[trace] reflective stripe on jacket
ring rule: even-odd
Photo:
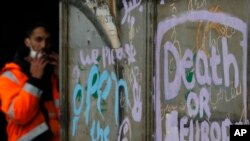
[[[54,85],[52,92],[53,90],[53,94],[54,104],[56,108],[56,112],[58,118],[60,113],[60,109],[59,106],[60,108],[59,98],[59,94],[57,86],[58,82],[58,79],[57,81],[56,77],[53,76],[52,79],[52,84],[55,85],[55,87]]]
[[[1,110],[6,114],[6,118],[8,122],[7,128],[8,138],[9,141],[27,141],[31,140],[35,138],[43,133],[48,130],[48,126],[46,122],[44,116],[40,110],[40,97],[42,93],[40,89],[33,85],[27,82],[28,78],[21,70],[21,69],[17,64],[13,63],[9,63],[4,67],[0,77],[0,88]],[[58,117],[49,118],[49,123],[53,134],[56,134],[52,140],[59,140],[59,131],[60,127],[59,126]],[[49,106],[45,106],[49,114],[52,112],[56,113],[56,109],[54,104]],[[53,88],[55,85],[53,83]],[[57,93],[59,96],[58,90]],[[56,129],[52,128],[56,127]]]

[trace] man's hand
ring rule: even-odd
[[[34,57],[36,58],[30,60],[31,66],[30,65],[30,70],[31,76],[38,79],[42,78],[44,71],[46,64],[47,66],[48,61],[43,58],[44,57],[38,58],[38,56]]]
[[[54,67],[54,73],[56,77],[59,77],[59,57],[57,53],[53,52],[50,54],[49,55],[49,64],[53,65]]]

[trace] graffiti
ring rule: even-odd
[[[122,20],[122,24],[126,23],[125,22],[126,20],[129,25],[128,28],[129,26],[129,33],[128,31],[129,35],[128,33],[129,41],[131,42],[133,41],[135,37],[135,33],[137,33],[140,28],[141,27],[135,28],[134,24],[135,26],[135,20],[136,20],[134,16],[132,15],[130,15],[130,13],[131,11],[139,6],[141,2],[141,0],[137,1],[139,0],[133,0],[133,3],[132,1],[126,2],[126,0],[123,1],[124,7],[126,7],[127,3],[128,4],[132,6],[128,6],[132,8],[130,12],[130,9],[129,12],[126,12],[127,11],[126,8],[124,8],[125,10],[125,14]],[[139,10],[140,13],[144,12],[143,11],[143,6],[140,6],[138,10]]]
[[[239,96],[242,95],[242,85],[241,82],[237,88],[231,87],[230,90],[230,94],[227,90],[226,92],[226,88],[220,88],[216,91],[218,92],[214,92],[215,97],[213,99],[210,95],[210,104],[214,107],[212,108],[216,109],[216,105],[221,101],[229,102],[234,100],[235,99]],[[210,91],[211,93],[211,90]]]
[[[72,76],[74,87],[72,103],[75,113],[73,114],[72,129],[72,136],[76,136],[78,128],[78,123],[82,115],[84,116],[84,121],[87,126],[91,120],[90,117],[92,110],[90,105],[96,104],[96,109],[100,117],[105,121],[105,113],[104,113],[107,109],[107,100],[110,94],[114,94],[114,121],[117,126],[119,122],[119,109],[123,106],[128,107],[131,111],[133,118],[136,122],[140,121],[142,117],[141,85],[139,84],[139,80],[137,74],[139,70],[135,69],[134,77],[131,83],[133,87],[131,91],[133,93],[134,103],[132,108],[129,99],[129,93],[127,83],[124,79],[118,79],[115,72],[110,71],[104,69],[109,66],[116,65],[117,61],[126,62],[126,65],[131,65],[136,62],[135,55],[136,57],[136,50],[132,42],[128,42],[130,43],[125,43],[123,47],[117,48],[115,49],[105,46],[100,49],[92,49],[88,51],[81,49],[79,52],[79,61],[75,61],[78,63],[73,67]],[[101,134],[98,132],[106,132],[99,127],[99,122],[92,122],[91,135],[91,140],[106,140],[107,134]],[[133,28],[136,19],[132,16],[127,20],[131,24],[131,28]],[[83,70],[85,74],[89,70],[87,77],[86,82],[80,78]],[[99,71],[99,65],[102,64],[103,71]],[[143,7],[139,7],[139,11],[143,12]],[[118,104],[123,104],[120,108]],[[82,110],[84,111],[84,114],[81,114]]]
[[[206,0],[189,0],[188,5],[188,10],[190,11],[199,9],[207,7],[206,6]]]
[[[172,41],[176,48],[177,47],[180,55],[181,54],[182,54],[180,43],[178,39],[177,38],[177,34],[175,25],[172,29],[171,37]],[[173,14],[170,16],[175,17],[176,17],[176,15],[177,11],[178,11],[176,6],[174,2],[175,2],[175,0],[174,1],[173,3],[170,4],[170,12]],[[169,65],[169,72],[172,73],[175,71],[176,67],[174,63],[173,64],[173,60],[171,57]]]
[[[164,141],[179,141],[179,137],[178,133],[179,135],[178,126],[178,112],[174,110],[169,114],[166,114],[165,117],[165,121],[166,133]]]
[[[140,6],[139,8],[139,12],[143,12],[143,6]]]
[[[142,75],[142,71],[141,73],[138,66],[130,66],[126,65],[125,61],[122,65],[124,69],[123,70],[123,75],[125,79],[126,77],[126,79],[132,88],[134,82],[138,83],[142,81],[143,80]],[[134,76],[136,79],[136,81],[134,81]]]
[[[79,82],[80,74],[80,70],[76,64],[73,69],[72,76],[73,80],[73,84],[77,84]]]
[[[126,79],[128,83],[128,87],[132,88],[132,90],[133,91],[129,92],[133,94],[134,104],[132,110],[132,115],[134,120],[138,122],[141,120],[142,109],[141,92],[141,87],[140,83],[142,80],[142,71],[141,73],[138,66],[127,66],[129,65],[125,64],[126,63],[122,64],[123,68],[123,73],[124,79]],[[120,104],[123,109],[124,106],[124,102],[125,100],[122,96],[120,99]]]
[[[245,112],[243,108],[241,116],[239,120],[240,121],[238,121],[234,124],[239,125],[250,125],[248,118],[247,120],[242,119],[244,118],[244,113],[245,115],[244,111]],[[230,120],[230,113],[228,113],[228,117]]]
[[[204,116],[202,115],[206,115],[208,118],[209,119],[211,115],[210,108],[208,104],[209,104],[209,98],[210,94],[208,92],[206,88],[202,88],[200,92],[199,97],[193,92],[191,92],[188,96],[187,103],[187,107],[188,115],[191,117],[196,117],[199,112],[199,117],[201,118]],[[205,114],[204,114],[204,112],[205,110]]]
[[[97,105],[99,113],[101,114],[100,103],[101,102],[100,98],[102,98],[104,101],[107,98],[110,92],[110,88],[112,84],[111,82],[111,78],[114,82],[115,88],[115,104],[114,108],[115,114],[115,120],[117,125],[118,123],[118,119],[119,99],[118,101],[119,93],[119,88],[123,88],[126,97],[126,101],[129,107],[130,107],[130,102],[129,102],[127,86],[126,82],[123,79],[117,80],[116,76],[114,72],[111,72],[111,76],[108,75],[107,71],[104,71],[101,76],[101,81],[100,79],[99,72],[98,74],[99,70],[98,67],[95,65],[93,65],[90,71],[89,77],[87,83],[87,94],[86,103],[85,120],[86,124],[88,123],[90,108],[91,99],[91,95],[95,93],[97,90],[98,96],[98,98]],[[105,79],[108,81],[108,82],[104,91],[102,92],[100,89]],[[93,80],[96,75],[96,80],[94,84],[93,85]]]
[[[84,101],[84,95],[83,97],[84,91],[80,84],[76,84],[73,94],[73,111],[74,113],[72,130],[72,136],[75,136],[77,128],[77,124],[79,120],[79,117],[83,107]],[[80,103],[78,109],[77,106],[77,101],[76,101],[78,98],[79,96],[79,100],[78,100]]]
[[[128,59],[128,64],[134,63],[136,61],[135,59],[136,51],[133,45],[131,44],[125,44],[125,47],[123,48],[115,49],[111,49],[107,47],[105,47],[102,49],[103,65],[105,69],[107,62],[109,65],[113,65],[115,64],[114,59],[116,54],[117,59],[120,61],[123,59]]]
[[[196,44],[196,49],[203,48],[201,49],[205,50],[207,56],[211,56],[206,48],[206,40],[208,32],[212,30],[216,31],[217,35],[217,38],[215,35],[215,39],[212,40],[212,44],[210,40],[209,44],[211,45],[211,43],[213,47],[217,47],[217,50],[215,51],[219,52],[218,46],[218,42],[221,37],[231,38],[234,33],[235,35],[235,29],[231,28],[227,26],[218,24],[219,23],[208,22],[204,24],[205,26],[203,30],[204,30],[203,34],[201,36],[201,30],[202,24],[205,22],[199,22],[197,27]],[[217,5],[209,8],[209,11],[214,12],[222,12],[222,9],[218,6]],[[202,37],[202,41],[200,45],[200,37]]]
[[[128,64],[130,64],[136,61],[134,57],[135,57],[136,53],[136,51],[133,45],[131,43],[129,44],[125,44],[125,50],[127,54]]]
[[[175,106],[167,104],[167,105],[163,107],[162,105],[161,108],[161,113],[162,117],[161,118],[162,120],[166,118],[165,117],[166,113],[173,112],[171,111],[178,110],[179,105],[177,106],[178,105]],[[181,105],[180,104],[180,106],[181,106]]]
[[[167,70],[165,69],[164,72],[165,93],[165,99],[168,100],[172,99],[178,95],[179,90],[181,86],[181,80],[183,80],[185,85],[187,89],[193,89],[195,85],[195,80],[197,80],[198,84],[203,85],[208,84],[206,85],[211,85],[211,81],[216,85],[220,85],[220,83],[216,83],[221,80],[215,79],[218,76],[217,74],[217,70],[216,65],[219,65],[212,62],[209,62],[209,63],[204,51],[200,50],[198,51],[197,56],[195,62],[195,75],[192,76],[197,78],[195,79],[191,79],[194,81],[188,82],[186,79],[186,69],[189,69],[193,67],[193,63],[192,60],[193,54],[191,50],[187,48],[184,54],[183,59],[180,59],[179,55],[177,50],[172,43],[168,42],[164,45],[164,64],[165,68],[167,68],[168,64],[168,53],[171,53],[176,63],[176,74],[174,78],[173,82],[169,82],[169,75]],[[232,65],[234,69],[234,87],[237,88],[239,84],[239,71],[237,62],[233,54],[228,53],[228,47],[226,38],[222,37],[222,49],[223,49],[222,53],[223,61],[224,79],[224,83],[227,88],[229,85],[229,67]],[[212,73],[210,77],[208,73],[209,69],[208,66],[212,66],[210,67],[215,70]],[[213,51],[212,53],[211,60],[216,59],[217,57],[214,53]],[[204,71],[202,74],[201,69],[201,61],[204,67],[203,70]],[[211,76],[215,78],[211,80]],[[174,89],[170,89],[174,87],[176,88]],[[178,75],[180,73],[183,75]]]
[[[120,126],[119,131],[118,137],[118,141],[131,141],[131,135],[132,129],[131,131],[131,126],[130,122],[128,118],[125,118]]]
[[[166,4],[165,3],[165,0],[161,0],[160,3],[162,5]]]
[[[76,65],[72,67],[72,77],[73,87],[71,99],[72,104],[71,127],[71,133],[74,138],[79,135],[80,130],[87,129],[87,140],[98,141],[107,141],[111,139],[112,130],[115,128],[113,124],[116,126],[120,126],[119,140],[124,141],[131,140],[131,125],[128,117],[124,121],[123,118],[118,116],[124,116],[122,111],[120,111],[123,107],[130,116],[131,121],[138,122],[142,121],[142,86],[140,83],[143,78],[138,66],[134,67],[132,63],[136,63],[136,56],[137,54],[136,47],[133,43],[136,33],[140,31],[140,27],[136,28],[136,17],[131,14],[136,10],[141,15],[144,10],[142,5],[141,7],[142,0],[125,0],[117,2],[104,0],[89,0],[82,3],[75,3],[78,5],[88,6],[95,16],[97,22],[93,22],[95,28],[98,21],[102,25],[104,30],[111,36],[116,36],[115,32],[116,26],[112,23],[117,22],[117,18],[116,11],[117,6],[123,6],[119,4],[123,4],[124,12],[121,18],[121,24],[128,23],[129,33],[129,40],[121,46],[119,45],[113,48],[104,45],[96,46],[92,48],[80,47],[82,49],[76,49],[75,56],[76,59],[69,61]],[[130,75],[130,81],[120,74],[120,69],[115,67],[120,67],[120,62],[125,62],[127,66],[132,66],[133,68]],[[79,20],[82,15],[78,13],[75,18]],[[78,127],[82,122],[86,125],[83,127]],[[110,125],[105,123],[111,121],[113,121]],[[91,45],[88,39],[87,42],[91,47]],[[123,120],[123,124],[119,123]],[[89,32],[91,28],[86,31]]]
[[[241,86],[240,84],[238,88],[235,88],[231,87],[230,90],[231,88],[231,93],[228,94],[225,90],[224,88],[224,91],[222,91],[223,93],[221,94],[224,94],[225,98],[223,99],[227,102],[231,101],[241,94]]]
[[[183,82],[186,89],[191,90],[196,86],[196,82],[201,86],[211,86],[212,84],[218,86],[224,85],[226,87],[230,87],[231,80],[233,84],[231,91],[231,94],[236,95],[236,89],[242,88],[237,92],[243,94],[243,105],[245,113],[246,111],[246,64],[247,32],[247,25],[241,20],[223,13],[218,13],[202,10],[199,11],[192,11],[172,18],[166,19],[158,24],[158,28],[157,32],[156,41],[155,64],[156,64],[155,91],[156,128],[155,133],[155,140],[161,141],[163,136],[162,134],[161,105],[160,91],[161,86],[160,67],[160,56],[162,40],[165,33],[169,31],[174,27],[188,22],[197,22],[202,21],[221,24],[236,30],[242,33],[243,38],[240,44],[242,48],[242,69],[241,67],[242,73],[239,72],[239,67],[236,59],[233,53],[229,52],[227,37],[221,36],[220,40],[222,48],[220,54],[216,54],[216,48],[211,44],[211,55],[209,60],[204,50],[200,49],[194,54],[189,48],[185,50],[182,58],[180,58],[181,55],[173,42],[167,41],[163,44],[164,54],[164,68],[163,72],[164,78],[163,80],[164,84],[164,90],[165,100],[173,100],[179,93],[181,83]],[[207,120],[194,124],[195,121],[191,120],[189,121],[187,116],[182,117],[180,120],[180,124],[176,123],[166,124],[166,133],[165,140],[184,140],[189,132],[189,139],[192,140],[216,140],[229,140],[227,133],[228,126],[231,124],[230,120],[226,119],[220,124],[216,122],[208,123],[211,113],[209,105],[210,99],[210,94],[206,87],[201,87],[199,96],[192,90],[187,96],[187,112],[190,117],[194,117],[198,115],[201,119],[205,116]],[[175,73],[174,78],[170,80],[168,66],[170,61],[169,57],[170,53],[175,63]],[[169,130],[172,125],[179,126],[180,131],[177,135],[179,136],[169,135]],[[218,74],[217,75],[218,64],[221,64],[223,71],[223,77],[220,78]],[[189,80],[187,80],[186,70],[188,70],[193,69],[193,75],[191,75]],[[230,78],[229,73],[230,67],[234,70]],[[166,114],[166,123],[169,123],[169,119]],[[194,137],[194,130],[195,130],[197,131]],[[243,118],[246,119],[246,112]],[[218,60],[221,56],[222,61]],[[178,121],[178,119],[174,121]]]
[[[95,49],[93,49],[90,57],[88,54],[85,56],[84,57],[84,53],[83,50],[80,50],[80,60],[82,65],[85,66],[88,64],[89,65],[94,64],[98,64],[98,63],[97,59],[99,54],[99,50]]]
[[[172,14],[173,17],[177,16],[175,15],[177,12],[177,7],[176,7],[174,2],[170,4],[170,10]]]
[[[127,59],[129,65],[137,61],[135,60],[136,52],[135,47],[130,43],[126,43],[124,47],[125,48],[111,49],[108,47],[103,47],[101,51],[97,49],[93,49],[91,52],[91,55],[88,55],[87,52],[85,56],[83,49],[82,51],[81,49],[79,53],[80,59],[80,65],[84,66],[83,67],[87,65],[99,64],[99,61],[102,60],[103,62],[103,67],[106,68],[108,63],[108,65],[114,65],[115,63],[114,59],[118,59],[120,61],[123,59]],[[76,75],[79,75],[78,71]],[[75,72],[76,72],[75,68],[74,71]],[[102,54],[99,53],[101,52]],[[73,75],[75,75],[74,73]]]
[[[135,72],[132,72],[133,78],[133,91],[134,105],[132,109],[132,115],[134,120],[138,122],[140,122],[142,113],[142,109],[141,94],[141,85],[139,85],[136,79],[136,77],[134,73]]]
[[[109,139],[110,129],[108,125],[105,129],[103,129],[101,128],[100,125],[99,121],[96,123],[95,119],[92,124],[92,126],[90,130],[91,140],[94,141],[100,141],[98,140],[103,141],[109,141]]]
[[[131,11],[132,11],[138,7],[140,8],[138,9],[141,14],[143,11],[143,6],[140,6],[142,0],[124,0],[122,1],[124,8],[124,15],[122,19],[121,24],[124,24],[127,20],[127,22],[129,25],[129,41],[132,41],[133,40],[135,36],[135,32],[138,32],[138,30],[136,30],[134,26],[135,22],[135,17],[131,15],[130,16]]]
[[[135,36],[135,26],[134,28],[135,20],[135,19],[132,15],[131,18],[128,19],[129,27],[129,40],[131,43],[134,38]]]
[[[102,112],[102,106],[101,108],[102,101],[105,101],[108,97],[111,92],[111,85],[115,86],[115,100],[114,104],[115,122],[117,126],[118,124],[118,120],[119,116],[118,112],[119,108],[119,99],[118,101],[119,95],[119,90],[120,88],[124,92],[125,98],[126,103],[129,108],[131,108],[129,99],[128,94],[128,90],[126,81],[122,79],[117,80],[115,73],[113,72],[112,71],[110,75],[106,70],[101,73],[99,73],[99,69],[97,65],[93,65],[90,70],[89,75],[87,80],[86,95],[86,101],[85,106],[86,104],[85,115],[85,121],[86,125],[88,124],[89,120],[90,109],[91,103],[91,97],[95,94],[97,93],[97,102],[96,102],[98,113],[99,111],[100,116],[104,118]],[[74,89],[73,96],[74,116],[72,128],[72,135],[74,136],[76,132],[77,128],[77,124],[79,119],[80,114],[83,108],[84,102],[84,97],[83,97],[85,92],[83,86],[79,84],[77,84]],[[105,88],[103,90],[102,88],[104,84]],[[76,100],[79,99],[81,100]],[[79,105],[78,107],[76,106]]]
[[[209,141],[210,139],[214,141],[221,141],[221,140],[225,141],[229,141],[229,133],[228,135],[229,128],[232,123],[229,119],[226,119],[220,124],[216,121],[209,123],[205,120],[200,123],[197,119],[197,121],[193,121],[192,118],[188,123],[188,117],[186,116],[182,117],[178,123],[178,112],[174,110],[170,113],[166,115],[165,125],[166,131],[164,140],[167,141],[171,140],[172,141],[182,141],[187,140],[184,138],[188,138],[191,141],[198,141],[200,140],[205,141],[203,140]]]
[[[136,8],[140,6],[142,0],[134,0],[127,2],[127,0],[123,0],[123,2],[122,0],[123,4],[125,12],[125,13],[122,19],[121,24],[124,24],[125,22],[125,21],[130,13],[132,11]]]

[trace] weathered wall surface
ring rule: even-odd
[[[105,141],[112,140],[145,140],[146,124],[146,81],[145,83],[146,74],[146,3],[141,0],[128,2],[125,1],[116,3],[115,1],[77,1],[71,0],[69,7],[69,67],[69,107],[70,119],[69,128],[69,136],[70,140],[79,140],[94,141],[101,140]],[[116,9],[119,5],[119,10]]]
[[[68,2],[68,20],[67,30],[68,56],[68,97],[69,113],[68,134],[69,140],[117,141],[144,141],[148,140],[167,141],[190,140],[190,141],[209,140],[217,141],[229,139],[229,124],[248,124],[247,114],[249,97],[247,89],[248,71],[248,34],[249,4],[248,0],[160,0],[156,1],[146,0],[64,0]]]
[[[248,124],[247,115],[247,45],[248,40],[247,31],[249,2],[245,0],[238,1],[218,0],[188,0],[184,1],[172,0],[171,1],[161,0],[157,6],[157,28],[155,52],[155,106],[156,140],[211,140],[215,141],[225,140],[229,140],[229,124],[244,123]]]

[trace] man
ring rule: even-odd
[[[50,33],[45,25],[41,23],[36,23],[28,31],[27,36],[24,41],[25,45],[29,48],[29,54],[27,55],[20,53],[15,57],[14,61],[5,65],[1,72],[0,81],[0,108],[5,114],[7,122],[8,120],[7,127],[8,141],[51,141],[59,141],[59,134],[60,130],[59,121],[59,108],[58,77],[58,56],[56,53],[49,51],[51,50],[49,41],[50,37]]]

